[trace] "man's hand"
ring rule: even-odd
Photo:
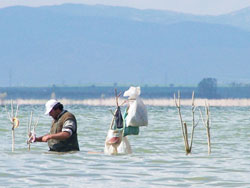
[[[42,142],[46,142],[53,137],[50,135],[46,135],[42,137]]]
[[[50,134],[43,136],[41,140],[42,142],[46,142],[51,139],[64,140],[70,137],[70,134],[67,132],[61,132],[54,134]]]

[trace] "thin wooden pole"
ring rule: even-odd
[[[30,148],[31,146],[29,140],[31,136],[31,128],[33,116],[33,111],[31,111],[30,118],[28,125],[28,149],[30,152]]]
[[[204,125],[206,129],[207,136],[208,150],[208,154],[211,154],[211,142],[210,127],[210,111],[209,106],[205,101],[205,108],[206,120],[205,120],[201,111],[200,109],[200,114]]]
[[[198,125],[198,121],[196,124],[195,121],[195,111],[196,109],[194,101],[195,98],[194,91],[192,93],[192,125],[191,140],[189,145],[188,132],[187,123],[183,121],[181,113],[181,106],[180,97],[180,93],[178,90],[178,99],[176,99],[175,93],[174,95],[174,99],[176,107],[177,107],[180,120],[184,142],[185,149],[186,153],[187,154],[191,153],[193,141],[194,134],[194,130],[197,125]]]
[[[199,119],[196,124],[195,122],[195,113],[196,107],[194,102],[195,100],[195,94],[193,90],[192,97],[192,127],[191,140],[190,147],[190,151],[191,153],[193,141],[194,131],[199,122]]]
[[[12,127],[11,130],[12,128],[12,152],[14,152],[15,148],[14,150],[15,146],[15,127],[16,129],[19,125],[19,120],[17,119],[18,111],[18,107],[19,107],[17,103],[17,106],[15,115],[14,117],[14,113],[13,100],[11,100],[11,115],[9,112],[6,106],[5,107],[7,114],[7,116],[11,123]]]
[[[5,104],[5,109],[7,113],[8,117],[11,123],[12,121],[12,119],[6,105]]]
[[[186,154],[189,154],[191,152],[188,141],[188,134],[187,125],[185,121],[183,125],[184,125],[184,128],[185,137],[185,141],[186,149],[185,147],[186,150]]]
[[[208,146],[208,154],[212,153],[211,152],[211,146],[210,131],[210,111],[209,106],[206,102],[206,112],[207,116],[206,125],[207,138]]]
[[[12,132],[12,152],[14,152],[15,140],[14,126],[14,125],[13,123]]]
[[[13,100],[11,100],[11,116],[13,119],[14,115],[14,111],[13,104]]]
[[[16,109],[15,118],[17,118],[19,107],[19,105],[17,103]]]
[[[186,154],[188,154],[189,148],[188,141],[187,128],[186,123],[183,122],[181,111],[180,93],[180,91],[178,91],[178,99],[176,99],[175,93],[174,95],[174,99],[176,106],[178,110],[179,117],[182,131],[183,139],[184,139],[184,143]]]

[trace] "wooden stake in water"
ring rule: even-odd
[[[28,125],[28,135],[27,133],[28,137],[27,143],[28,145],[28,149],[30,152],[30,147],[31,147],[30,143],[34,141],[35,134],[35,130],[39,120],[39,118],[37,118],[37,120],[35,124],[34,124],[32,123],[33,117],[33,111],[31,111],[30,118]],[[31,130],[32,124],[33,124],[33,130]]]
[[[6,111],[8,115],[8,119],[10,120],[12,127],[12,152],[14,152],[15,140],[15,127],[16,129],[19,125],[19,121],[17,117],[18,115],[18,108],[19,108],[18,104],[17,104],[15,116],[14,115],[14,111],[13,102],[11,99],[11,115],[9,112],[6,106],[5,107]]]
[[[200,112],[202,119],[204,125],[206,129],[207,135],[208,150],[208,154],[212,153],[211,152],[211,145],[210,130],[210,113],[209,104],[208,106],[207,102],[205,102],[205,107],[206,121],[204,118],[200,109]]]
[[[30,150],[30,144],[29,140],[31,135],[30,136],[31,132],[31,128],[33,113],[33,111],[31,111],[30,118],[28,125],[28,134],[27,132],[28,138],[28,142],[27,140],[28,147],[29,152]]]
[[[192,94],[192,124],[191,141],[189,146],[188,133],[188,131],[186,122],[183,121],[181,111],[181,99],[179,90],[178,92],[178,98],[176,99],[175,93],[174,96],[174,101],[176,106],[178,110],[182,132],[186,154],[187,154],[191,153],[193,140],[194,132],[195,127],[197,126],[199,121],[196,124],[195,121],[195,110],[196,108],[194,102],[194,91]]]

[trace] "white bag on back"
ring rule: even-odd
[[[148,124],[148,118],[147,111],[146,107],[143,102],[140,98],[139,96],[140,94],[140,87],[130,87],[124,94],[124,96],[128,96],[129,98],[130,103],[129,105],[128,114],[126,118],[126,125],[129,126],[136,126],[134,127],[143,126],[147,126]]]

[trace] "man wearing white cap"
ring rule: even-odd
[[[63,109],[63,105],[59,102],[53,99],[51,99],[45,104],[46,110],[45,115],[50,115],[53,119],[52,125],[50,130],[50,134],[35,138],[35,142],[48,142],[48,145],[50,149],[50,151],[65,152],[70,151],[79,151],[79,148],[77,136],[77,122],[75,116],[71,113],[66,110]]]

